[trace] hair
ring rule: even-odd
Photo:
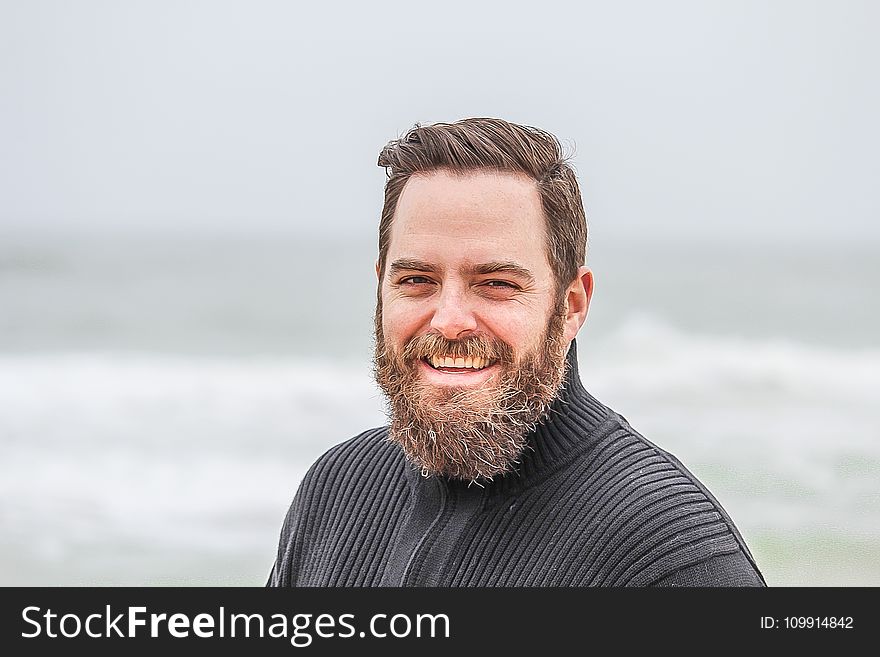
[[[524,174],[536,181],[546,221],[546,256],[556,279],[559,301],[585,260],[587,244],[587,224],[581,195],[574,171],[563,154],[559,139],[542,129],[512,123],[496,118],[468,118],[453,123],[417,124],[400,138],[389,142],[382,150],[377,164],[386,169],[387,178],[379,230],[379,259],[380,275],[384,273],[393,219],[400,195],[412,175],[444,170],[459,174],[477,170],[486,170]]]

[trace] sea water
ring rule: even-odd
[[[332,445],[386,421],[384,401],[371,379],[372,316],[375,300],[375,245],[372,237],[256,236],[3,236],[0,240],[0,585],[262,585],[272,567],[282,520],[298,484],[311,462]],[[875,296],[880,284],[880,264],[869,247],[609,243],[594,237],[588,259],[597,282],[588,319],[577,340],[584,386],[658,446],[676,455],[706,484],[732,516],[771,585],[880,585],[880,311]]]

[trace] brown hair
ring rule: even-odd
[[[457,173],[483,169],[526,174],[535,180],[540,193],[547,226],[547,258],[556,278],[557,293],[560,297],[575,277],[586,256],[587,226],[581,195],[574,171],[564,156],[558,139],[546,131],[493,118],[468,118],[453,123],[417,124],[402,137],[388,143],[379,154],[378,165],[386,168],[387,179],[385,187],[384,202],[379,228],[379,257],[380,275],[384,275],[392,222],[398,200],[406,183],[412,175],[438,170],[447,170]]]

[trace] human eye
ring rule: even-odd
[[[404,277],[398,281],[398,285],[409,286],[417,286],[421,285],[430,284],[431,280],[424,276],[408,276]]]
[[[479,287],[482,294],[489,299],[504,300],[512,298],[516,295],[521,288],[516,284],[508,280],[496,279],[490,279],[480,282]]]
[[[435,288],[435,282],[431,277],[423,275],[410,275],[402,275],[393,285],[401,295],[409,297],[420,298],[432,294]]]
[[[490,280],[483,283],[486,287],[498,289],[519,289],[516,285],[508,281],[500,280]]]
[[[414,274],[404,274],[393,280],[392,287],[398,290],[399,293],[408,296],[423,296],[431,293],[435,288],[435,282],[430,276]]]

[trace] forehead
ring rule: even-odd
[[[525,175],[505,172],[479,171],[458,174],[446,171],[436,171],[426,174],[414,175],[406,184],[399,198],[391,228],[388,257],[392,260],[398,257],[406,257],[456,259],[478,262],[503,259],[521,261],[524,266],[535,267],[546,265],[545,244],[546,225],[539,190],[534,180]]]

